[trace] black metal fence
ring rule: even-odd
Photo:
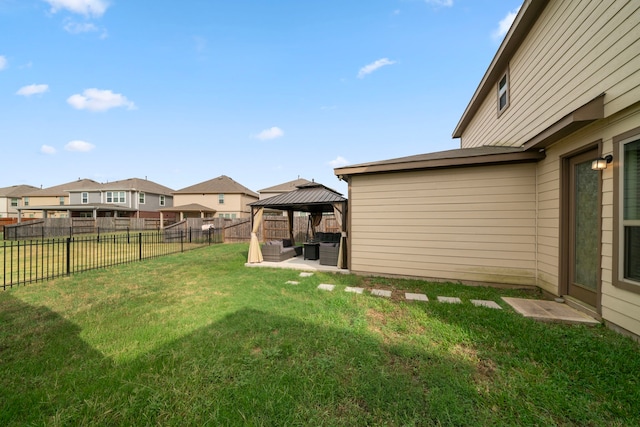
[[[115,233],[61,238],[6,241],[0,242],[0,272],[2,276],[2,286],[5,290],[14,286],[52,279],[80,272],[143,260],[203,247],[222,242],[223,238],[220,231],[212,228],[206,230],[190,228],[170,231],[165,230]]]

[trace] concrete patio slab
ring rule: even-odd
[[[346,287],[345,290],[346,292],[350,292],[360,294],[362,294],[364,289],[363,288],[355,287]]]
[[[297,285],[300,283],[297,281],[290,280],[285,283],[287,284],[293,285]]]
[[[372,289],[371,292],[372,295],[389,298],[391,297],[392,292],[388,290],[386,290]]]
[[[309,277],[313,276],[313,273],[303,272],[302,272],[298,275],[301,277]]]
[[[335,285],[331,284],[319,284],[317,288],[321,290],[329,291],[333,291],[335,287]]]
[[[532,318],[536,320],[553,322],[557,322],[575,324],[581,324],[596,325],[601,322],[563,303],[552,301],[505,297],[501,298],[517,312],[526,317]]]
[[[501,309],[503,308],[494,301],[488,300],[471,300],[471,303],[476,306],[483,307],[485,307],[495,309]]]
[[[310,271],[318,271],[334,273],[348,274],[350,270],[344,269],[340,269],[335,266],[320,265],[319,260],[305,260],[302,256],[298,256],[279,262],[274,262],[264,261],[260,263],[245,263],[245,267],[262,268],[266,267]]]
[[[457,297],[453,297],[437,296],[437,300],[440,302],[445,303],[455,304],[459,304],[461,303],[461,299]]]
[[[425,294],[413,293],[405,293],[405,299],[407,300],[411,300],[429,302],[428,298]]]

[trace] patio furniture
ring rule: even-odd
[[[319,248],[319,263],[322,265],[328,265],[337,266],[338,257],[339,251],[339,243],[329,242],[320,243]]]
[[[302,254],[302,246],[294,246],[290,239],[284,239],[280,240],[267,241],[261,248],[264,261],[276,262],[280,262],[285,260]]]
[[[304,246],[304,259],[307,260],[307,259],[312,260],[318,260],[319,256],[319,243],[305,243]]]

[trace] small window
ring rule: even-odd
[[[498,86],[498,114],[502,113],[509,105],[509,74],[507,70],[499,81]]]
[[[59,205],[61,206],[65,205],[65,200],[64,196],[60,196],[62,197],[59,197]]]
[[[165,206],[165,197],[164,195],[160,195],[159,200],[159,202],[160,206]]]
[[[11,207],[18,207],[18,199],[16,198],[12,198],[11,201]]]
[[[82,192],[81,195],[81,203],[84,204],[88,204],[88,192]]]
[[[140,192],[139,195],[139,204],[145,204],[145,193]]]
[[[24,206],[29,206],[29,197],[25,197],[23,198]]]
[[[220,204],[224,204],[224,194],[219,194],[218,199],[218,203]]]

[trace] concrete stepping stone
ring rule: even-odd
[[[427,296],[425,294],[413,293],[405,293],[405,299],[408,300],[423,301],[427,302],[429,301]]]
[[[346,287],[345,290],[346,292],[350,292],[358,294],[362,294],[364,289],[363,288],[355,287]]]
[[[461,302],[460,298],[456,297],[449,297],[441,296],[437,296],[437,300],[440,302],[445,303],[456,304],[460,304]]]
[[[290,280],[285,283],[287,284],[293,285],[297,285],[301,282]]]
[[[329,291],[333,291],[335,287],[335,285],[331,284],[319,284],[317,288],[321,290]]]
[[[307,272],[302,272],[298,275],[301,277],[309,277],[313,276],[313,273]]]
[[[386,290],[372,289],[371,291],[372,295],[389,298],[391,297],[392,292],[388,290]]]
[[[471,300],[471,303],[476,306],[483,307],[485,307],[495,309],[501,309],[503,308],[494,301],[486,300]]]

